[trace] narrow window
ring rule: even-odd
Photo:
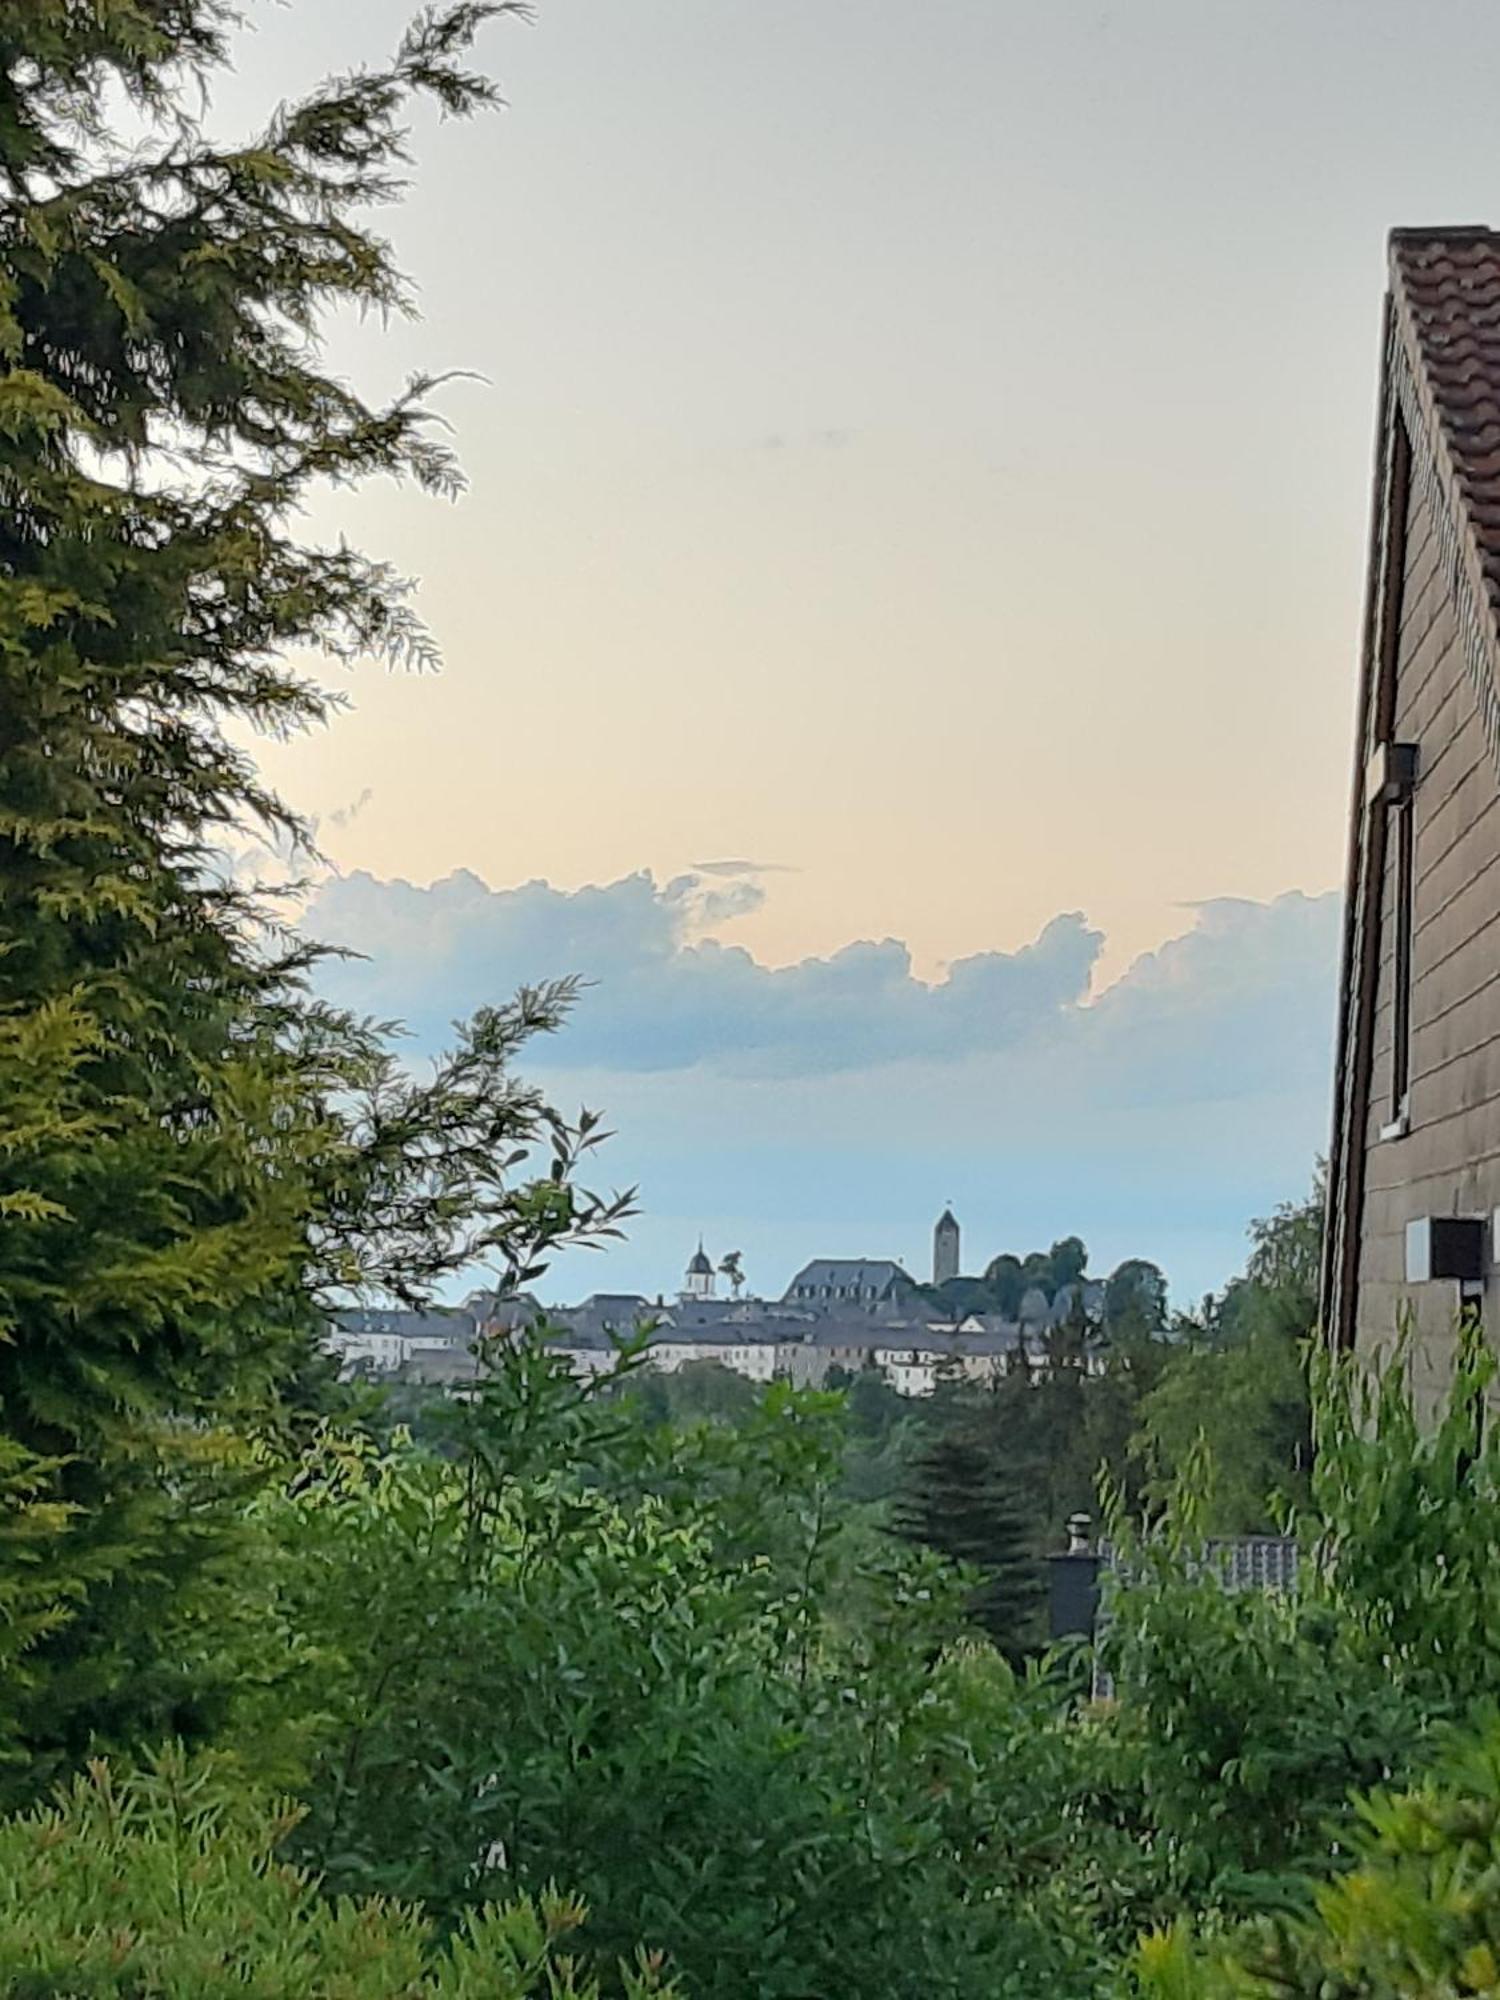
[[[1392,1039],[1392,1119],[1403,1126],[1409,1118],[1410,1098],[1412,982],[1415,835],[1413,801],[1409,792],[1390,807],[1395,871],[1394,949]]]
[[[1379,1136],[1389,1139],[1399,1138],[1408,1130],[1410,1107],[1415,864],[1414,798],[1419,772],[1419,753],[1416,744],[1386,741],[1377,748],[1367,771],[1367,798],[1370,810],[1371,871],[1376,882],[1386,875],[1392,887],[1391,1062],[1389,1120]]]

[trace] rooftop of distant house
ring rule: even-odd
[[[887,1300],[903,1290],[916,1291],[916,1283],[897,1261],[890,1259],[847,1259],[833,1258],[812,1260],[794,1277],[783,1296],[784,1302],[840,1302],[866,1304]]]

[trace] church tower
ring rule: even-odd
[[[687,1266],[684,1288],[681,1295],[685,1300],[712,1299],[715,1293],[715,1275],[712,1263],[706,1254],[701,1239],[697,1250]]]
[[[946,1207],[935,1225],[933,1244],[933,1284],[940,1285],[960,1274],[960,1227],[950,1207]]]

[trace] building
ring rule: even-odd
[[[793,1279],[783,1296],[783,1305],[802,1307],[814,1313],[847,1315],[858,1313],[886,1316],[920,1308],[920,1289],[895,1260],[841,1259],[819,1259],[805,1266]]]
[[[480,1333],[474,1312],[461,1308],[426,1310],[347,1309],[333,1313],[324,1341],[327,1351],[337,1356],[343,1373],[362,1368],[388,1374],[406,1366],[414,1355],[440,1352],[465,1355]]]
[[[471,1293],[463,1300],[459,1310],[473,1315],[481,1337],[487,1339],[507,1338],[535,1329],[549,1317],[546,1311],[532,1293],[480,1290]]]
[[[1391,240],[1351,819],[1323,1292],[1324,1325],[1337,1345],[1366,1353],[1392,1341],[1403,1306],[1411,1306],[1421,1372],[1443,1362],[1461,1303],[1496,1303],[1495,1212],[1500,1203],[1500,649],[1500,234],[1483,228],[1398,230]]]
[[[673,1302],[634,1293],[595,1293],[573,1306],[545,1307],[529,1292],[474,1291],[459,1306],[426,1312],[348,1311],[336,1314],[327,1341],[349,1372],[362,1368],[468,1395],[482,1370],[489,1345],[529,1337],[541,1340],[583,1382],[614,1371],[623,1341],[643,1340],[645,1364],[667,1374],[701,1363],[715,1363],[760,1384],[779,1379],[810,1387],[866,1371],[876,1371],[904,1396],[925,1396],[946,1381],[988,1383],[1016,1368],[1039,1381],[1056,1362],[1049,1341],[1057,1323],[1072,1317],[1089,1287],[1064,1288],[1051,1304],[1040,1289],[1026,1294],[1016,1320],[990,1313],[936,1312],[928,1296],[895,1259],[819,1259],[802,1268],[780,1301],[715,1295],[715,1269],[701,1242],[686,1269],[684,1287]],[[956,1276],[959,1225],[947,1209],[934,1232],[935,1269],[950,1250]],[[1103,1347],[1092,1339],[1067,1365],[1102,1366]],[[726,1272],[739,1263],[733,1252],[719,1267]]]
[[[960,1227],[950,1207],[946,1207],[935,1225],[933,1247],[933,1284],[939,1287],[960,1274]]]
[[[562,1330],[580,1335],[587,1341],[607,1346],[612,1339],[630,1337],[643,1327],[661,1319],[665,1310],[659,1303],[655,1306],[642,1294],[594,1293],[576,1307],[554,1309],[548,1316],[549,1321]]]
[[[668,1325],[652,1338],[647,1354],[651,1365],[664,1373],[673,1373],[694,1363],[713,1362],[758,1383],[768,1383],[784,1371],[779,1365],[780,1338],[777,1329],[760,1322],[722,1323],[718,1326],[704,1326],[687,1331]]]
[[[687,1267],[683,1289],[680,1295],[684,1300],[700,1299],[713,1299],[715,1292],[715,1276],[713,1264],[706,1254],[701,1240]]]

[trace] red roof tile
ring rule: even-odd
[[[1476,227],[1393,231],[1390,244],[1391,285],[1399,329],[1426,419],[1445,448],[1452,479],[1472,536],[1473,549],[1492,610],[1500,615],[1500,232]]]

